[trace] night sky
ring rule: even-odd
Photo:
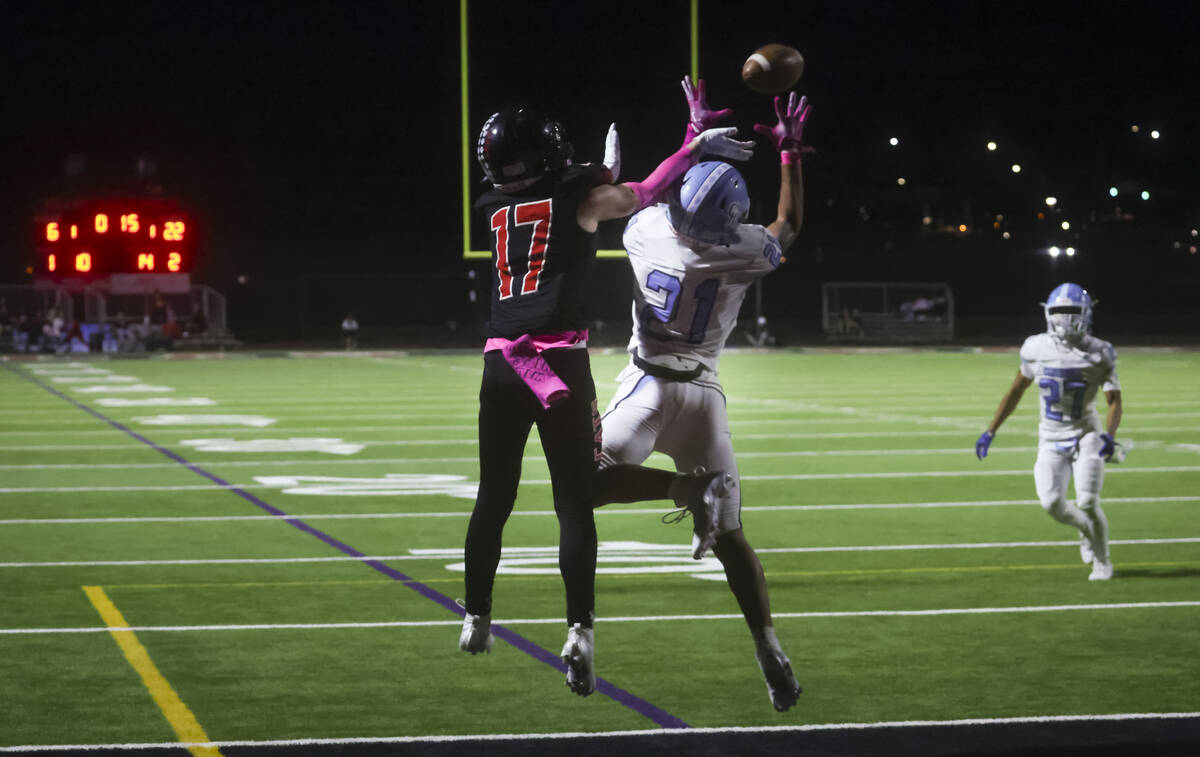
[[[355,3],[5,3],[0,15],[0,282],[20,283],[31,251],[31,215],[43,200],[70,191],[116,191],[131,185],[135,158],[151,155],[164,190],[194,209],[208,262],[196,271],[221,287],[237,271],[323,270],[347,264],[387,271],[461,269],[462,233],[457,1]],[[814,106],[808,140],[818,149],[807,169],[809,242],[836,260],[806,276],[838,276],[836,250],[856,261],[854,237],[899,245],[885,273],[903,276],[905,239],[926,213],[938,223],[976,222],[986,212],[1028,218],[1050,193],[1078,218],[1111,209],[1106,187],[1153,186],[1155,202],[1139,209],[1141,220],[1177,234],[1200,223],[1196,180],[1200,11],[1190,2],[1004,3],[748,2],[701,0],[700,70],[714,105],[734,107],[743,132],[772,117],[769,102],[740,84],[740,62],[759,44],[777,40],[800,48],[808,64],[799,88]],[[678,145],[686,118],[678,81],[688,70],[688,2],[482,2],[471,2],[471,136],[494,108],[518,99],[562,119],[581,159],[599,160],[607,124],[615,120],[623,135],[626,178],[639,179]],[[745,171],[752,191],[762,185],[766,209],[772,208],[778,172],[765,145]],[[85,174],[71,186],[63,175],[64,158],[84,154]],[[899,175],[907,178],[907,196],[896,195]],[[1006,167],[1023,164],[1019,185]],[[470,245],[480,250],[488,240],[477,232]],[[1001,145],[994,155],[982,147],[991,138]],[[619,223],[605,237],[615,243]]]

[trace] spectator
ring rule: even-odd
[[[357,349],[358,345],[358,337],[359,325],[352,312],[348,313],[342,322],[341,329],[344,342],[344,348],[347,350]]]
[[[120,352],[131,352],[136,351],[138,343],[138,339],[127,319],[123,312],[118,312],[114,318],[114,325],[117,348]]]

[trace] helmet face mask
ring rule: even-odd
[[[676,190],[671,191],[669,201],[669,217],[674,230],[682,237],[707,244],[728,244],[736,239],[737,229],[748,213],[749,199],[744,178],[732,165],[715,161],[705,161],[688,170]]]
[[[1086,290],[1074,283],[1064,283],[1054,289],[1043,304],[1048,333],[1058,341],[1070,344],[1077,343],[1090,332],[1094,302]]]
[[[546,119],[525,107],[510,107],[494,113],[484,124],[477,141],[477,158],[488,180],[497,188],[517,188],[531,184],[546,174],[563,169],[570,165],[574,148],[566,138],[564,129],[558,122]]]

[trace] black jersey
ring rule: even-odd
[[[523,335],[586,328],[585,289],[596,254],[596,233],[582,230],[577,221],[578,208],[592,188],[601,182],[604,169],[595,165],[571,166],[561,174],[549,176],[530,187],[509,193],[494,188],[478,199],[474,207],[482,212],[492,239],[492,271],[491,317],[487,336],[514,339]]]

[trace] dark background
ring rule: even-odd
[[[1041,325],[1037,303],[1061,280],[1078,281],[1099,298],[1098,333],[1195,335],[1200,317],[1200,257],[1192,251],[1200,223],[1197,4],[1185,2],[915,2],[700,0],[700,69],[714,107],[731,106],[745,136],[756,121],[773,121],[770,101],[742,86],[739,71],[746,54],[767,41],[781,41],[802,50],[808,65],[798,88],[814,106],[806,136],[817,152],[805,161],[807,222],[789,264],[764,283],[764,306],[769,316],[805,335],[819,328],[819,287],[825,281],[947,281],[954,289],[962,334],[1014,339]],[[298,340],[334,333],[346,309],[357,312],[365,337],[410,325],[474,340],[467,271],[487,275],[486,261],[463,262],[461,251],[489,246],[480,225],[463,241],[458,2],[358,2],[354,3],[25,3],[0,9],[0,285],[31,282],[33,215],[48,197],[135,188],[134,163],[150,155],[163,189],[192,208],[201,247],[193,279],[229,296],[231,328],[241,337]],[[493,109],[522,101],[562,120],[582,160],[599,160],[610,120],[621,129],[626,179],[640,179],[679,144],[687,115],[678,81],[690,70],[688,1],[470,2],[470,139]],[[599,263],[593,310],[618,334],[628,311],[628,266],[616,259]],[[771,220],[779,171],[769,147],[760,142],[759,155],[743,169],[756,202],[751,220]],[[1078,256],[1053,260],[1044,251],[1051,244],[1077,247]],[[84,155],[84,173],[68,179],[64,159]],[[620,222],[603,230],[603,247],[619,247]],[[472,189],[483,176],[472,161]]]

